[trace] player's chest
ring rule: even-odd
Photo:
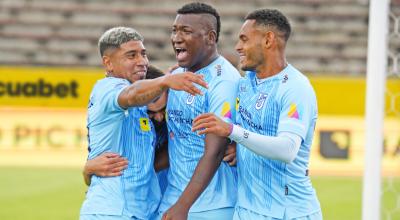
[[[133,108],[129,108],[128,110],[124,111],[125,117],[123,123],[124,124],[123,128],[128,131],[137,133],[141,133],[145,134],[147,133],[151,134],[154,128],[152,123],[148,116],[146,107],[137,107]]]
[[[167,109],[168,115],[173,114],[171,115],[193,118],[200,114],[205,112],[207,108],[208,110],[207,93],[202,96],[198,95],[194,96],[186,92],[178,91],[173,91],[169,93],[168,100]]]
[[[277,89],[276,85],[272,84],[268,84],[261,86],[256,87],[251,85],[245,84],[240,84],[239,87],[236,110],[239,117],[239,122],[246,127],[252,130],[262,131],[266,131],[277,123],[279,119],[279,111],[280,107],[276,95]]]

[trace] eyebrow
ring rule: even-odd
[[[173,28],[181,29],[188,28],[194,29],[193,28],[192,26],[184,25],[173,25]]]
[[[146,52],[146,49],[142,49],[142,50],[137,51],[139,50],[130,50],[124,53],[124,54],[128,55],[126,54],[132,54],[140,52]]]

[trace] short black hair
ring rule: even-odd
[[[186,4],[179,9],[177,11],[178,14],[209,14],[215,17],[217,22],[216,31],[217,36],[216,41],[217,42],[218,42],[220,31],[221,26],[220,17],[216,9],[209,5],[204,3],[196,2],[192,2],[194,3],[190,3]]]
[[[149,65],[147,71],[146,75],[146,79],[153,79],[166,75],[161,70],[156,67],[152,65]]]
[[[286,16],[284,15],[279,11],[275,9],[258,9],[254,11],[249,13],[245,18],[247,20],[255,20],[256,24],[259,25],[268,26],[272,26],[284,34],[285,42],[289,39],[291,32],[291,27],[289,22]]]

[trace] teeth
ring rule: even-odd
[[[176,52],[181,53],[179,52],[184,52],[186,50],[182,48],[175,48]]]

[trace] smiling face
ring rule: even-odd
[[[245,71],[256,71],[260,66],[265,65],[265,59],[263,51],[263,40],[264,36],[262,32],[255,28],[255,20],[246,20],[241,29],[239,33],[239,39],[235,47],[239,55],[239,60],[240,68]]]
[[[208,65],[210,55],[209,42],[210,27],[207,23],[207,19],[203,16],[209,16],[211,15],[197,14],[178,14],[173,24],[171,36],[171,41],[179,66],[185,68],[193,72],[207,65]]]
[[[110,49],[106,51],[103,57],[103,63],[107,70],[112,76],[126,79],[133,83],[138,80],[144,79],[146,75],[147,69],[149,63],[144,46],[142,41],[131,40],[125,43],[121,44],[119,48],[115,49]]]

